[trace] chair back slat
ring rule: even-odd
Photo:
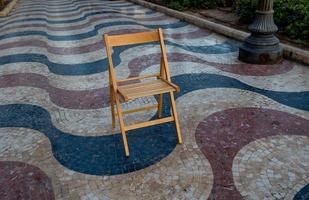
[[[128,34],[120,35],[116,35],[112,36],[108,35],[107,39],[108,37],[110,47],[119,46],[121,46],[135,44],[147,43],[159,41],[160,40],[157,29],[156,31],[147,32],[139,33]]]

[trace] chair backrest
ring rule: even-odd
[[[159,35],[157,29],[156,31],[147,32],[128,34],[120,35],[116,35],[108,36],[107,34],[108,42],[110,47],[121,46],[134,44],[138,44],[154,42],[161,40],[159,39]]]
[[[114,35],[110,36],[106,34],[104,34],[104,38],[106,49],[109,66],[109,73],[110,81],[113,85],[113,86],[117,88],[117,82],[115,76],[113,63],[110,49],[113,47],[129,45],[135,44],[139,44],[155,42],[160,42],[161,51],[162,55],[160,73],[161,77],[162,76],[164,72],[164,75],[168,81],[170,81],[170,77],[169,66],[168,66],[166,53],[163,36],[162,30],[160,28],[156,30],[148,32],[137,33],[118,35]]]

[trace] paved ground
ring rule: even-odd
[[[261,199],[288,199],[303,200],[309,197],[309,68],[290,61],[272,66],[258,66],[241,63],[237,59],[238,43],[229,39],[178,20],[125,1],[78,0],[22,0],[9,17],[0,20],[0,195],[0,199],[81,199],[85,200],[110,199],[214,199],[218,200]],[[135,32],[159,28],[164,30],[173,81],[181,87],[181,92],[176,95],[184,141],[184,145],[177,145],[173,123],[132,131],[128,135],[131,157],[125,159],[118,127],[112,131],[107,88],[108,76],[105,52],[101,37],[104,32],[112,34]],[[160,61],[159,50],[155,44],[114,48],[113,55],[118,76],[123,77],[145,74],[157,70]],[[127,116],[127,123],[149,119],[156,115],[154,111]],[[156,99],[151,97],[127,103],[124,108],[154,103]],[[165,103],[164,111],[167,115],[171,109]]]

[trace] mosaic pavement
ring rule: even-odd
[[[237,59],[239,43],[219,35],[126,1],[86,0],[21,0],[9,17],[0,19],[0,199],[6,200],[25,199],[75,199],[90,200],[169,199],[254,200],[269,199],[302,200],[309,199],[309,68],[290,61],[271,66],[260,66],[241,63]],[[137,32],[159,28],[164,29],[173,82],[181,86],[181,92],[176,95],[178,109],[184,141],[184,145],[178,145],[173,124],[167,124],[130,131],[128,135],[130,158],[125,158],[118,127],[112,131],[109,105],[107,61],[102,40],[102,33],[116,34]],[[160,60],[157,43],[134,45],[116,48],[113,52],[117,76],[123,78],[157,71]],[[126,124],[156,117],[154,110],[126,116]],[[122,104],[126,108],[156,103],[154,96]],[[164,103],[164,115],[170,114],[170,108]]]

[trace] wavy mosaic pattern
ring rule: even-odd
[[[152,164],[158,161],[169,154],[176,145],[174,130],[171,125],[165,125],[146,128],[146,129],[130,131],[128,135],[129,145],[133,150],[129,159],[124,158],[120,134],[97,137],[84,137],[74,136],[67,133],[63,133],[52,125],[48,112],[43,109],[36,106],[18,105],[0,106],[0,112],[4,114],[0,119],[0,127],[19,127],[35,129],[45,134],[50,140],[53,147],[54,155],[62,164],[69,168],[80,172],[99,175],[124,173],[140,169]],[[244,89],[248,89],[241,82],[230,79],[224,79],[217,75],[199,74],[201,75],[184,75],[173,77],[173,82],[181,87],[182,91],[176,95],[176,98],[192,91],[209,87],[229,87],[233,84],[235,88]],[[298,99],[296,94],[289,96],[282,94],[275,93],[270,97],[277,98],[288,99],[293,96]],[[167,106],[168,99],[164,99],[164,112],[167,116],[169,109]],[[146,148],[151,145],[153,148]],[[290,104],[294,104],[293,99]],[[106,163],[101,166],[100,163]]]
[[[309,184],[305,186],[304,186],[295,196],[293,200],[304,200],[309,198]]]
[[[196,133],[196,140],[199,147],[211,163],[213,172],[215,177],[212,192],[215,199],[224,199],[227,195],[231,199],[235,200],[244,199],[235,187],[233,181],[232,164],[237,152],[241,150],[246,145],[258,139],[275,135],[302,135],[309,136],[309,132],[307,132],[309,125],[308,121],[291,115],[273,110],[250,108],[239,108],[237,109],[231,109],[216,113],[208,117],[198,125]],[[243,168],[239,167],[236,172],[238,173]],[[258,190],[254,190],[250,196],[254,196],[254,192]]]
[[[50,180],[46,174],[40,169],[34,166],[29,165],[25,163],[9,161],[0,161],[0,173],[1,177],[0,182],[0,194],[2,199],[34,199],[53,200],[55,199],[52,185]]]
[[[15,74],[11,75],[5,75],[0,78],[0,85],[5,88],[8,87],[24,86],[37,87],[46,90],[49,94],[52,102],[61,107],[73,109],[96,109],[110,106],[109,105],[109,99],[105,97],[109,96],[109,88],[107,87],[100,89],[81,91],[73,91],[61,89],[48,85],[48,79],[43,76],[35,74]],[[258,93],[285,105],[304,110],[309,110],[309,92],[281,92],[271,91],[253,87],[235,79],[224,76],[212,74],[201,74],[197,75],[181,75],[173,77],[173,81],[181,86],[184,94],[193,90],[211,88],[235,88],[254,92]],[[177,97],[180,94],[176,94]]]
[[[237,42],[171,17],[126,1],[88,0],[67,0],[61,1],[23,0],[9,16],[0,20],[0,139],[4,140],[0,149],[0,165],[9,170],[15,170],[23,181],[17,184],[22,187],[26,182],[36,188],[35,195],[45,195],[46,199],[95,199],[105,197],[109,199],[243,199],[277,198],[290,199],[307,199],[309,175],[305,170],[309,159],[305,159],[306,139],[298,143],[286,137],[309,137],[309,68],[289,61],[274,65],[254,65],[242,63],[237,60],[238,46]],[[118,129],[112,131],[110,125],[107,61],[101,34],[121,34],[151,30],[159,27],[163,28],[174,83],[181,87],[181,92],[176,95],[184,140],[184,145],[177,145],[173,123],[130,131],[128,136],[131,158],[124,157],[121,139]],[[115,48],[113,54],[116,75],[129,77],[156,71],[160,61],[156,42],[144,45],[133,45]],[[303,178],[290,180],[294,185],[287,197],[279,189],[284,182],[290,187],[287,179],[259,176],[247,169],[258,170],[258,166],[264,166],[268,176],[272,167],[278,169],[278,174],[285,174],[289,166],[296,166],[293,172]],[[142,116],[155,119],[154,112],[148,112],[143,115],[135,115],[127,119],[131,122]],[[300,154],[289,155],[279,148],[281,143]],[[164,116],[170,113],[167,96],[164,97]],[[142,104],[150,104],[156,101],[152,98],[138,100]],[[276,162],[274,158],[294,160],[288,164]],[[0,183],[10,181],[12,176],[3,172],[8,180],[0,179]],[[262,151],[269,145],[269,153],[265,157]],[[254,180],[271,181],[271,184],[261,184]],[[274,196],[266,196],[262,191],[267,189]],[[247,158],[251,151],[256,152],[256,157]],[[27,142],[25,134],[34,139]],[[9,193],[3,186],[0,192]],[[267,156],[274,159],[266,162]],[[35,146],[35,140],[40,140]],[[82,128],[70,127],[75,125]]]

